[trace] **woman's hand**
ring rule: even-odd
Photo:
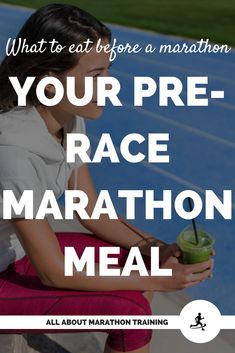
[[[181,256],[181,252],[177,244],[175,243],[171,244],[166,244],[159,246],[159,254],[160,266],[162,267],[165,263],[170,257],[174,257],[178,258]]]
[[[181,252],[179,248],[176,243],[171,244],[167,244],[160,241],[154,238],[148,238],[148,241],[143,241],[143,243],[139,245],[139,248],[142,254],[150,256],[151,254],[151,247],[159,247],[159,259],[161,267],[165,262],[166,262],[169,257],[173,256],[177,258],[181,256]]]
[[[152,290],[156,290],[165,292],[172,291],[176,291],[191,287],[203,281],[212,276],[212,274],[214,263],[213,259],[202,263],[189,265],[181,264],[176,257],[172,256],[167,259],[162,268],[168,268],[172,269],[172,277],[152,277],[152,281],[153,286],[157,286]]]

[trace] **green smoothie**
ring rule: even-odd
[[[199,240],[199,242],[197,245],[196,242],[194,231],[192,227],[188,227],[182,231],[179,235],[177,239],[177,243],[182,252],[182,262],[186,264],[191,264],[200,263],[209,260],[214,243],[213,237],[204,230],[199,228],[197,231]]]

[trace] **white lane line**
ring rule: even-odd
[[[209,103],[211,104],[215,104],[213,105],[219,106],[228,110],[234,110],[235,112],[235,105],[229,103],[218,101],[213,101],[213,100]]]
[[[171,69],[174,71],[182,72],[193,75],[208,76],[212,79],[216,80],[217,81],[232,85],[235,85],[235,80],[230,79],[221,77],[207,72],[207,73],[197,70],[177,65],[170,64],[162,62],[160,62],[157,57],[155,60],[153,60],[140,55],[137,56],[133,54],[131,57],[131,60],[140,61],[142,65],[144,63],[145,63],[149,65],[152,65],[156,67],[161,67],[169,69]],[[129,54],[123,54],[126,55],[131,55]]]
[[[196,191],[197,192],[202,195],[205,196],[205,191],[207,190],[197,185],[192,183],[189,181],[163,169],[152,164],[143,161],[139,163],[139,164],[150,170],[156,174],[160,174],[173,181],[180,185]],[[90,140],[93,140],[93,142],[98,143],[99,139],[95,136],[91,134],[88,134]],[[121,153],[119,147],[115,146],[115,149],[121,157]],[[232,203],[232,209],[235,210],[235,203]],[[221,197],[220,200],[222,201]]]
[[[17,5],[2,3],[0,3],[0,8],[3,7],[8,8],[14,10],[12,9],[17,10],[23,12],[27,12],[25,11],[30,12],[35,11],[35,8],[32,8],[21,5]]]
[[[175,126],[179,128],[187,131],[191,133],[215,142],[230,148],[235,148],[235,143],[231,141],[226,140],[220,137],[206,132],[194,127],[184,124],[172,119],[156,113],[150,111],[145,109],[133,106],[127,102],[123,102],[125,107],[130,110],[134,110],[136,112],[147,116],[167,124]]]

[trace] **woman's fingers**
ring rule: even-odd
[[[202,272],[208,269],[213,268],[214,264],[214,260],[212,259],[209,260],[205,262],[200,263],[191,265],[183,265],[181,266],[185,266],[185,271],[186,269],[188,273],[193,273]]]
[[[215,256],[216,254],[215,249],[212,249],[211,256]]]
[[[190,281],[193,282],[200,282],[208,278],[212,273],[212,269],[208,269],[210,270],[205,270],[204,272],[200,273],[195,273],[190,275]]]
[[[166,268],[170,268],[175,265],[179,264],[179,262],[177,258],[173,256],[169,256],[168,258],[162,267]]]
[[[172,255],[176,257],[180,257],[181,256],[181,252],[177,244],[175,243],[174,243],[170,245],[171,249]]]
[[[181,253],[177,245],[178,244],[172,244],[170,245],[166,245],[162,246],[159,248],[160,254],[160,260],[163,265],[170,257],[174,257],[176,258],[180,257]]]

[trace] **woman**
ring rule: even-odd
[[[212,261],[196,265],[181,265],[178,260],[179,252],[174,245],[166,245],[132,227],[122,220],[111,220],[104,215],[98,220],[79,220],[83,225],[94,234],[70,233],[54,233],[47,220],[26,219],[23,210],[21,214],[14,215],[10,221],[1,221],[0,244],[1,248],[0,271],[0,315],[151,315],[150,302],[153,291],[172,291],[195,285],[210,276],[212,272]],[[51,53],[49,49],[41,53],[25,53],[11,54],[3,60],[0,70],[0,105],[2,112],[0,119],[0,183],[1,195],[5,189],[13,190],[17,199],[25,189],[34,190],[34,210],[36,211],[45,190],[53,190],[57,198],[67,189],[73,189],[77,187],[88,195],[89,203],[86,210],[90,216],[96,202],[97,196],[87,165],[78,159],[74,164],[66,164],[66,133],[71,132],[85,133],[84,118],[95,119],[101,115],[103,109],[97,105],[96,88],[96,77],[107,75],[110,64],[108,54],[103,51],[99,53],[95,50],[95,44],[100,37],[103,45],[110,43],[111,37],[109,29],[88,13],[74,6],[58,4],[52,4],[38,10],[26,21],[17,38],[25,38],[29,47],[43,39],[48,43],[55,38],[64,48],[61,53]],[[72,245],[80,256],[86,246],[94,246],[97,250],[102,246],[120,246],[119,266],[122,267],[128,254],[128,250],[133,246],[139,246],[148,266],[151,246],[160,246],[160,254],[162,266],[173,270],[173,277],[141,277],[138,272],[126,277],[98,277],[99,264],[98,251],[96,255],[96,276],[91,279],[82,272],[75,272],[72,277],[64,277],[64,247]],[[78,107],[71,104],[66,96],[55,106],[44,106],[37,100],[36,85],[39,80],[48,76],[59,78],[66,92],[66,76],[74,76],[76,81],[76,97],[84,97],[84,78],[91,75],[94,80],[94,89],[92,101],[85,106]],[[151,336],[151,330],[121,330],[107,330],[108,336],[105,348],[106,353],[133,351],[137,353],[148,353]],[[35,76],[36,80],[27,95],[27,108],[17,108],[17,96],[9,80],[8,76],[17,76],[22,87],[27,76]],[[90,51],[82,54],[70,54],[67,49],[71,44],[83,44],[87,39],[91,40]],[[49,98],[54,96],[54,85],[47,85],[46,94]],[[3,211],[3,205],[1,205],[1,218]],[[55,332],[69,332],[60,330]]]

